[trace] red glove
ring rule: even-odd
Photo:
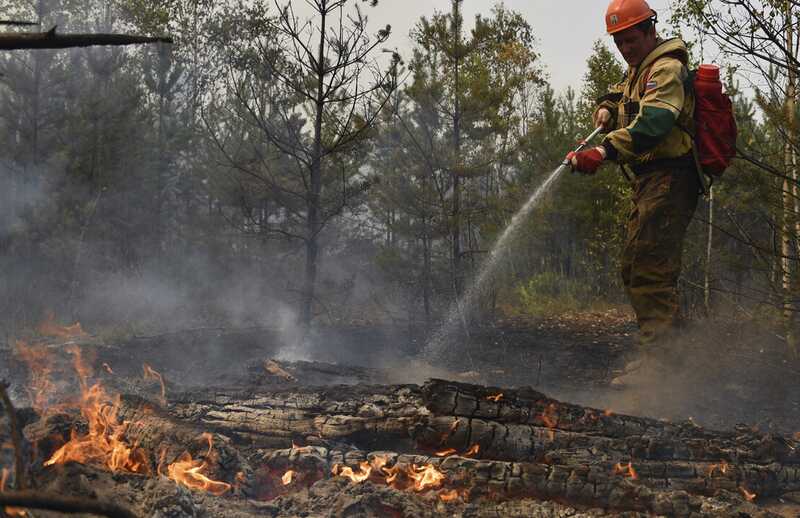
[[[573,171],[577,171],[589,175],[595,174],[605,158],[605,150],[601,147],[597,147],[576,153],[571,151],[567,156],[567,160],[571,163]]]

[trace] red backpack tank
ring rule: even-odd
[[[713,177],[720,177],[729,166],[736,153],[737,126],[730,97],[723,92],[720,80],[719,67],[715,65],[703,64],[697,70],[690,73],[689,84],[693,88],[695,99],[695,110],[694,117],[695,129],[693,137],[699,163],[705,173]]]

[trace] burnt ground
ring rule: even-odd
[[[674,346],[676,360],[667,370],[642,381],[641,386],[622,391],[610,389],[609,383],[633,351],[635,325],[627,315],[616,311],[602,313],[575,314],[533,322],[510,321],[470,330],[470,335],[453,339],[438,359],[425,358],[425,340],[404,327],[352,326],[322,327],[295,342],[287,342],[286,334],[270,328],[231,329],[200,329],[99,344],[97,363],[108,363],[119,375],[136,378],[144,361],[163,374],[169,385],[183,389],[189,387],[232,386],[263,378],[261,363],[266,357],[301,362],[305,378],[300,383],[318,385],[367,383],[380,384],[421,383],[432,377],[510,388],[529,386],[560,400],[621,413],[674,420],[691,420],[710,429],[729,429],[740,424],[790,435],[800,430],[800,361],[790,357],[786,343],[751,321],[703,323],[692,324]]]

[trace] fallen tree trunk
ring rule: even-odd
[[[435,490],[454,491],[469,500],[485,498],[492,500],[531,497],[542,500],[551,500],[589,507],[600,507],[613,511],[625,511],[682,517],[755,516],[773,516],[732,492],[718,491],[719,498],[693,494],[676,488],[655,489],[620,474],[615,474],[610,467],[597,462],[593,465],[573,466],[476,460],[455,456],[443,458],[382,452],[365,453],[353,451],[346,452],[316,447],[273,451],[266,455],[264,460],[277,474],[291,469],[302,473],[315,472],[331,472],[334,466],[346,466],[356,473],[368,463],[374,464],[376,458],[386,459],[381,470],[372,470],[366,480],[379,484],[393,484],[387,474],[414,466],[432,466],[445,475],[444,481]]]
[[[696,495],[713,495],[721,491],[772,497],[800,490],[800,461],[797,454],[797,441],[744,429],[733,432],[713,432],[688,423],[667,423],[651,419],[619,415],[555,401],[530,389],[506,390],[433,380],[422,387],[407,386],[389,387],[317,387],[256,394],[216,392],[214,397],[185,393],[171,400],[171,412],[182,420],[202,422],[203,426],[232,437],[245,438],[264,448],[286,448],[294,443],[338,447],[345,445],[364,451],[389,450],[405,453],[465,452],[477,448],[475,457],[486,460],[554,467],[579,474],[587,470],[605,473],[635,471],[638,485],[657,490],[683,490]]]

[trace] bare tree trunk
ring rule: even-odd
[[[313,311],[318,264],[320,219],[320,206],[322,163],[322,128],[325,103],[324,95],[325,79],[325,48],[326,34],[327,0],[322,0],[320,10],[320,35],[317,62],[317,91],[314,130],[314,140],[312,160],[310,171],[310,189],[307,200],[307,228],[305,282],[302,306],[302,324],[306,326],[310,325],[313,319]]]
[[[784,164],[787,174],[783,181],[783,211],[781,248],[782,256],[783,319],[786,332],[787,342],[791,353],[796,356],[798,352],[794,330],[794,317],[792,264],[789,258],[792,254],[792,240],[800,237],[795,233],[800,222],[796,219],[796,200],[793,196],[797,191],[797,172],[794,166],[795,159],[794,147],[796,143],[795,118],[797,87],[797,79],[794,67],[790,66],[788,72],[785,108],[788,135],[784,151]],[[795,36],[794,32],[792,3],[787,0],[786,5],[787,26],[786,37],[786,47],[789,54],[793,53]],[[791,63],[792,56],[787,56],[787,62]]]
[[[711,282],[712,276],[711,271],[713,255],[713,243],[715,192],[712,185],[709,190],[708,216],[707,237],[706,262],[704,276],[704,304],[707,317],[711,315]]]
[[[459,298],[463,292],[463,272],[461,244],[461,180],[460,176],[461,152],[461,118],[460,85],[461,35],[462,26],[460,6],[461,0],[453,0],[452,6],[453,12],[454,54],[454,102],[453,125],[454,152],[452,176],[453,188],[452,223],[452,252],[454,297]]]

